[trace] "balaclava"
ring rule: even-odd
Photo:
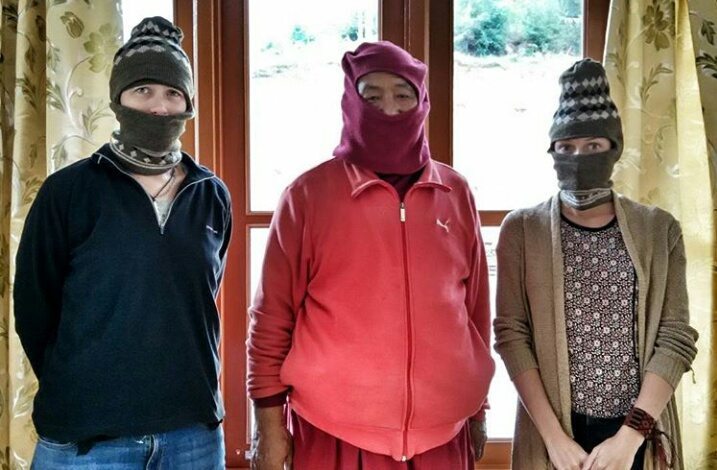
[[[348,52],[343,56],[342,67],[345,73],[344,92],[342,100],[343,126],[340,144],[334,151],[335,156],[381,174],[408,175],[416,172],[427,164],[430,157],[430,151],[425,134],[424,124],[430,108],[430,104],[425,85],[426,65],[414,58],[406,51],[388,41],[379,41],[372,43],[363,43],[353,52]],[[400,76],[416,89],[418,103],[416,107],[408,111],[392,116],[387,115],[363,99],[358,91],[357,85],[361,77],[371,72],[387,72]]]
[[[612,185],[611,176],[614,165],[622,153],[623,139],[621,122],[617,109],[610,96],[609,84],[603,66],[599,63],[588,58],[575,63],[561,75],[559,81],[561,88],[559,106],[553,117],[553,123],[549,132],[551,143],[549,151],[553,157],[558,179],[561,200],[568,205],[579,210],[589,209],[612,199],[611,189]],[[595,154],[585,155],[566,155],[555,152],[555,141],[581,137],[605,137],[612,143],[611,150]]]
[[[180,45],[183,35],[181,30],[162,17],[144,18],[131,32],[131,37],[115,54],[110,80],[110,106],[120,124],[120,130],[113,132],[111,145],[120,163],[132,172],[149,175],[162,173],[179,164],[181,157],[179,138],[185,130],[185,122],[194,116],[192,101],[194,90],[191,65],[187,56]],[[153,115],[120,105],[120,94],[130,87],[149,83],[156,83],[175,88],[183,93],[187,102],[187,112],[165,116]]]

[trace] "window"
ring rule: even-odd
[[[549,128],[558,102],[559,90],[557,83],[560,73],[582,56],[582,3],[578,0],[505,1],[501,0],[454,0],[453,71],[453,165],[468,179],[480,210],[503,210],[534,205],[546,199],[556,191],[557,186],[551,158],[547,153]],[[499,356],[494,352],[497,368],[489,396],[491,409],[488,413],[488,433],[491,438],[512,438],[517,396],[515,389]],[[487,251],[493,255],[498,235],[497,226],[487,226],[483,230]],[[492,299],[495,295],[495,255],[490,257]]]
[[[146,17],[157,16],[161,16],[171,20],[174,16],[174,4],[173,0],[144,0],[140,2],[129,0],[122,0],[121,3],[123,27],[123,40],[125,41],[130,37],[132,28]]]
[[[250,207],[251,211],[274,211],[281,192],[296,176],[330,158],[341,131],[342,123],[339,105],[343,90],[343,73],[339,63],[344,51],[357,48],[361,42],[378,40],[378,0],[350,0],[339,2],[331,0],[265,0],[250,3],[248,14],[249,54],[249,129]],[[311,119],[306,119],[306,113],[311,113]]]
[[[474,79],[462,73],[483,60],[454,50],[454,34],[460,34],[460,17],[471,3],[511,5],[541,3],[524,0],[456,0],[452,2],[430,2],[426,0],[349,0],[345,2],[284,0],[173,0],[176,23],[186,32],[183,44],[193,62],[195,71],[197,117],[188,125],[183,147],[217,172],[232,191],[235,226],[220,302],[223,331],[222,355],[224,359],[222,381],[226,412],[227,467],[248,468],[245,456],[249,441],[248,402],[245,389],[247,308],[255,287],[268,225],[280,190],[297,175],[329,157],[339,138],[341,74],[338,64],[342,52],[363,39],[383,38],[395,42],[429,64],[429,91],[432,103],[428,132],[434,159],[454,165],[475,185],[488,253],[492,252],[500,223],[507,210],[530,203],[552,191],[554,176],[550,167],[534,179],[545,186],[535,186],[535,193],[520,191],[498,157],[506,152],[521,159],[544,159],[546,129],[535,129],[534,134],[543,142],[524,151],[487,150],[467,138],[478,139],[480,130],[488,135],[490,127],[471,125],[485,110],[486,100],[469,87]],[[585,0],[584,7],[583,49],[593,58],[601,58],[609,0]],[[513,424],[501,412],[501,422],[490,423],[491,441],[478,468],[509,468],[510,436]],[[512,408],[514,397],[492,395],[493,412]],[[547,125],[557,99],[545,97],[548,112],[535,110],[541,126]],[[558,72],[545,72],[545,79],[556,93]],[[480,168],[485,165],[499,165],[488,172]],[[305,118],[309,112],[322,122]],[[513,101],[513,108],[521,108],[520,103]],[[521,126],[532,127],[526,120]],[[515,138],[506,144],[516,145]],[[481,180],[487,174],[491,181]],[[490,186],[496,180],[501,186]]]

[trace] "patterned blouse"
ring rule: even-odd
[[[616,219],[603,227],[594,229],[579,226],[564,218],[561,222],[561,236],[564,259],[565,286],[564,291],[572,405],[572,411],[590,416],[602,418],[624,416],[636,400],[640,387],[639,369],[636,348],[636,313],[637,285],[634,267],[627,251]]]

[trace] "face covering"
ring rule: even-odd
[[[118,158],[118,162],[131,172],[147,175],[162,174],[180,163],[181,157],[179,137],[184,133],[186,120],[193,117],[193,112],[188,112],[164,116],[149,114],[111,102],[110,106],[120,124],[120,130],[112,133],[111,147]]]
[[[551,151],[558,180],[561,201],[578,210],[586,210],[612,200],[612,184],[611,177],[614,165],[619,157],[619,150],[612,149],[605,152],[587,155],[567,155]]]
[[[336,157],[378,173],[404,175],[412,174],[424,167],[430,157],[430,151],[426,137],[424,125],[430,106],[425,84],[426,66],[402,49],[387,41],[381,41],[374,43],[363,43],[353,52],[348,52],[343,56],[342,67],[345,73],[344,90],[342,101],[343,126],[340,144],[333,152]],[[394,74],[406,80],[417,92],[418,105],[411,110],[391,116],[387,115],[363,99],[358,92],[357,86],[361,77],[371,72],[386,72]]]

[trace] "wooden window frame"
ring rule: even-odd
[[[189,122],[183,140],[183,148],[217,173],[228,186],[232,195],[234,226],[223,285],[218,301],[222,317],[222,368],[221,385],[226,411],[224,426],[228,468],[249,468],[246,456],[249,441],[248,416],[249,405],[245,387],[246,367],[245,339],[248,323],[250,268],[249,263],[250,229],[269,225],[273,213],[250,211],[248,120],[249,116],[248,71],[248,0],[174,0],[175,21],[185,32],[184,47],[194,64],[197,117]],[[452,165],[453,99],[453,2],[442,0],[378,0],[380,36],[402,46],[429,66],[428,84],[432,108],[427,126],[432,152],[436,160]],[[587,56],[601,61],[609,8],[609,0],[584,0],[583,50]],[[476,465],[476,469],[493,470],[510,468],[511,439],[490,439],[482,460]],[[508,210],[479,211],[483,226],[499,226]]]

